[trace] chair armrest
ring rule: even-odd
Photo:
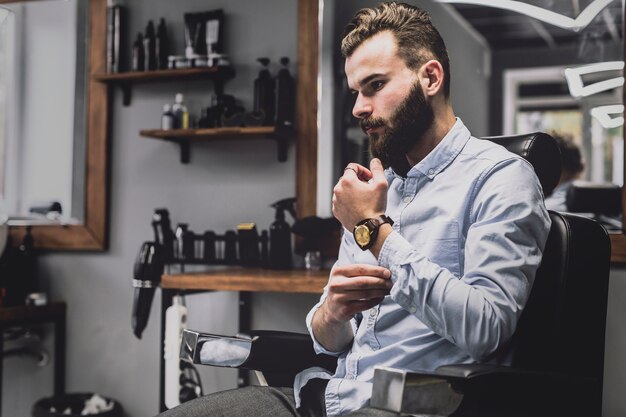
[[[272,373],[289,373],[294,375],[304,369],[315,366],[319,366],[334,372],[336,365],[336,358],[326,355],[317,355],[314,350],[312,340],[308,334],[295,333],[278,331],[251,331],[244,335],[232,336],[225,336],[199,332],[184,329],[180,354],[181,359],[196,364],[226,367],[233,367]]]
[[[485,417],[522,416],[537,417],[561,415],[574,416],[599,416],[601,411],[601,381],[588,377],[551,372],[522,370],[499,365],[483,364],[444,365],[433,372],[414,373],[390,368],[379,368],[375,369],[371,407],[410,414],[432,414],[440,416],[480,416]]]

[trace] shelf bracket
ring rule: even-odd
[[[190,161],[190,141],[188,140],[180,140],[179,144],[180,148],[180,162],[183,164],[188,164]]]
[[[293,129],[291,125],[277,124],[275,127],[275,132],[272,136],[276,139],[277,143],[278,155],[278,162],[285,162],[287,159],[288,150],[290,137],[293,135]]]
[[[123,106],[129,106],[131,103],[132,93],[132,89],[131,85],[126,83],[121,83],[120,86],[123,96]]]

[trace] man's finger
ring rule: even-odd
[[[344,170],[344,176],[349,175],[347,176],[354,175],[360,180],[363,181],[369,181],[372,177],[371,171],[362,165],[355,163],[349,163]]]
[[[369,276],[383,278],[391,278],[391,272],[386,268],[377,265],[363,264],[350,264],[348,265],[338,266],[333,270],[333,274],[342,275],[348,277],[365,276]]]
[[[336,294],[343,293],[347,294],[348,293],[360,292],[374,290],[383,290],[385,291],[391,289],[393,284],[391,280],[368,276],[363,277],[342,277],[332,280],[328,285],[328,290]]]
[[[381,162],[378,158],[373,158],[370,162],[370,169],[372,176],[375,180],[379,180],[381,179],[386,181],[386,179],[384,175],[384,168]]]

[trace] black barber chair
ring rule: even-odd
[[[373,384],[373,391],[369,407],[388,411],[390,416],[415,414],[444,416],[517,417],[567,416],[594,417],[601,415],[605,327],[610,259],[610,242],[605,229],[595,220],[571,214],[550,212],[552,223],[542,262],[537,274],[531,295],[512,340],[513,353],[511,366],[482,364],[442,366],[433,372],[416,373],[390,369],[376,369]],[[248,337],[228,338],[185,331],[180,358],[199,363],[222,366],[233,366],[290,376],[308,367],[317,365],[332,368],[332,359],[314,355],[310,336],[275,332],[251,332]],[[560,160],[557,146],[551,137],[541,133],[520,136],[487,138],[530,160],[535,169],[545,192],[550,192],[558,182],[560,167],[554,163]],[[229,362],[204,356],[202,352],[215,352],[210,345],[224,347],[232,354]],[[272,384],[285,384],[285,379],[267,380]]]
[[[609,230],[622,230],[623,226],[621,217],[622,213],[622,187],[611,183],[600,183],[577,180],[573,182],[567,192],[566,199],[566,203],[567,211],[573,213],[580,213],[586,216],[591,217],[603,224]]]

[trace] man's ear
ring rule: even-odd
[[[431,60],[422,65],[419,71],[420,81],[425,95],[431,97],[435,96],[441,91],[443,91],[444,79],[444,73],[443,68],[440,62],[436,60]]]

